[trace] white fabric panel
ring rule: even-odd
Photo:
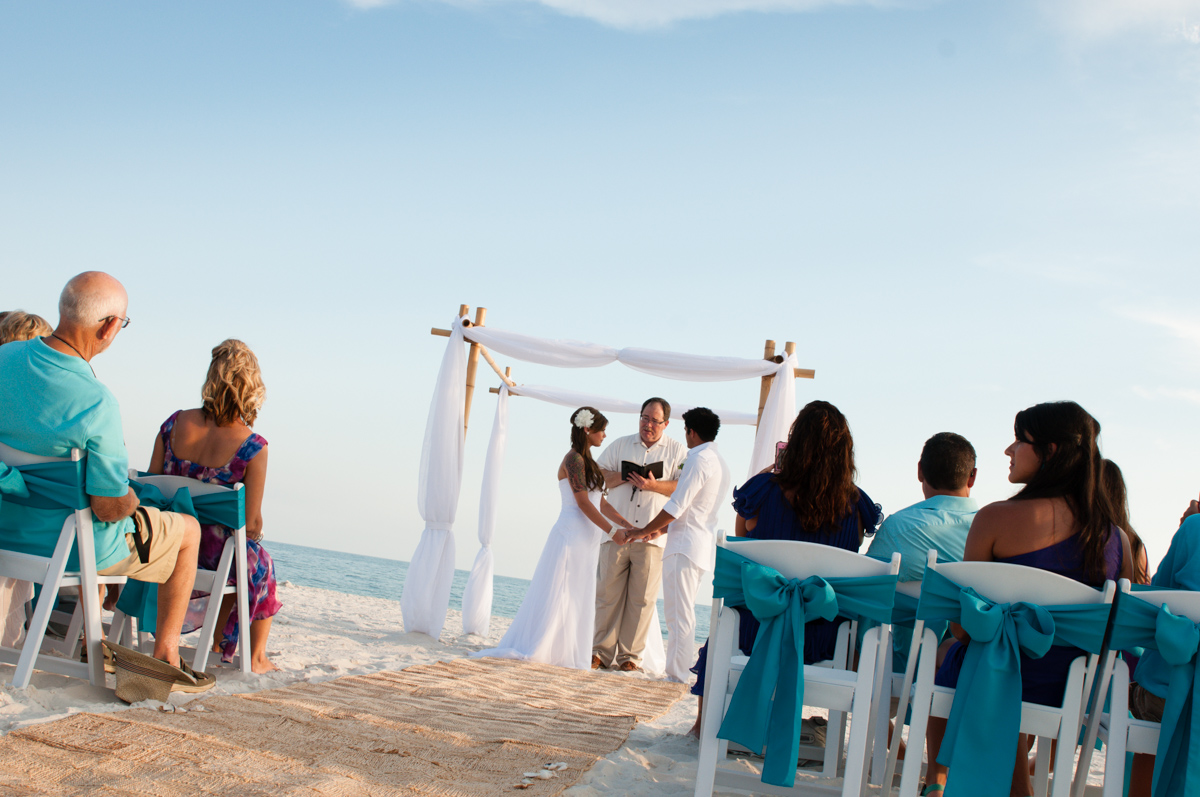
[[[641,402],[632,402],[608,397],[598,396],[567,389],[537,385],[518,385],[509,389],[512,395],[529,397],[566,407],[575,408],[583,406],[591,406],[605,413],[639,414],[641,410]],[[756,413],[726,410],[713,409],[724,425],[754,425],[757,419]],[[672,403],[672,416],[677,418],[696,405]],[[768,363],[774,368],[774,364]]]
[[[797,357],[793,354],[788,356],[782,364],[778,365],[758,427],[753,448],[748,476],[753,476],[774,463],[776,443],[787,440],[796,415],[795,383],[794,370],[797,361]]]
[[[546,339],[484,327],[473,327],[466,331],[467,339],[480,343],[491,350],[519,360],[558,367],[582,368],[603,366],[615,361],[642,372],[666,378],[695,382],[728,381],[766,376],[775,372],[776,364],[762,359],[696,355],[631,347],[618,350],[613,347],[579,341]]]
[[[660,377],[691,382],[731,381],[769,375],[775,371],[776,364],[763,359],[695,355],[636,348],[624,348],[617,352],[618,361],[630,368]]]
[[[520,360],[558,367],[575,368],[599,367],[617,361],[617,350],[611,347],[579,341],[545,339],[484,327],[471,327],[466,334],[468,338],[485,346],[490,350]]]
[[[404,632],[422,632],[436,638],[440,636],[448,609],[454,566],[454,540],[452,531],[461,483],[464,452],[464,421],[466,357],[461,319],[455,317],[430,406],[422,452],[418,491],[418,508],[426,526],[408,568],[401,598]]]
[[[500,491],[500,481],[507,440],[509,388],[503,384],[499,392],[492,432],[487,451],[480,494],[478,536],[481,547],[477,555],[464,591],[462,608],[464,633],[488,637],[490,630],[490,621],[493,599],[494,558],[492,549]]]

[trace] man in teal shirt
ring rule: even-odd
[[[901,554],[900,581],[920,581],[923,577],[929,549],[937,550],[939,561],[962,561],[968,530],[979,507],[969,494],[976,477],[976,453],[970,442],[958,434],[943,432],[930,437],[923,447],[916,471],[925,500],[896,512],[885,519],[876,533],[868,550],[868,555],[888,562],[896,551]],[[894,669],[903,672],[911,644],[912,629],[896,625],[893,630]]]
[[[52,336],[0,346],[0,443],[29,454],[66,458],[74,448],[86,453],[85,488],[92,512],[97,570],[106,575],[123,575],[160,584],[155,657],[179,667],[179,637],[195,577],[199,539],[199,523],[191,516],[142,507],[128,482],[128,461],[118,404],[112,393],[96,377],[89,361],[112,345],[118,333],[128,324],[126,291],[115,278],[99,272],[85,272],[69,281],[59,301],[60,321]],[[4,502],[0,504],[0,543],[5,549],[47,555],[52,552],[69,510],[54,511]]]

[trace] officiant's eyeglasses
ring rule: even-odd
[[[112,316],[108,316],[99,320],[102,322],[112,319],[116,319],[122,321],[122,329],[128,327],[131,322],[131,318],[127,317]]]
[[[655,426],[660,426],[664,425],[668,422],[664,420],[657,420],[647,416],[643,414],[640,417],[641,422]]]

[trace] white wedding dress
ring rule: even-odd
[[[606,535],[580,510],[567,478],[558,481],[562,504],[560,514],[545,544],[529,587],[515,618],[496,649],[481,650],[471,655],[522,659],[578,669],[589,669],[592,651],[599,547]],[[595,490],[588,492],[588,498],[598,509],[602,492]]]

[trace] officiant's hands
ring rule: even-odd
[[[657,480],[651,471],[648,478],[643,477],[635,472],[629,472],[627,481],[640,490],[655,491],[655,487]]]

